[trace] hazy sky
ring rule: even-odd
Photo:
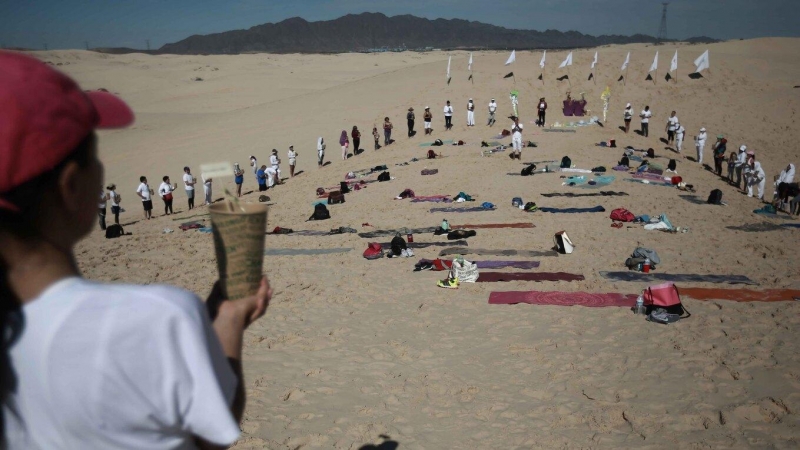
[[[84,48],[86,41],[93,47],[145,47],[145,40],[150,39],[152,49],[193,35],[248,28],[252,26],[298,16],[310,21],[334,19],[348,13],[381,12],[389,16],[408,14],[429,18],[457,18],[484,22],[511,28],[545,30],[575,30],[588,34],[657,34],[661,13],[661,1],[651,0],[0,0],[0,46],[36,48]],[[720,39],[747,38],[766,36],[800,36],[800,0],[672,0],[669,5],[668,38],[683,38],[704,35]]]

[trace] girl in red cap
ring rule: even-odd
[[[243,329],[264,314],[272,293],[265,277],[254,297],[224,302],[213,291],[207,307],[194,294],[174,287],[94,283],[81,277],[72,248],[90,232],[96,220],[97,190],[104,176],[97,154],[96,128],[124,127],[133,122],[133,113],[119,98],[104,92],[83,92],[74,81],[35,59],[21,54],[0,51],[0,204],[0,412],[0,448],[18,449],[127,448],[169,449],[213,445],[228,446],[237,439],[244,406],[244,393],[240,361]]]

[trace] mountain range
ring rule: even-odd
[[[232,54],[261,52],[276,53],[339,53],[355,51],[397,50],[454,49],[546,49],[592,47],[610,44],[644,43],[656,43],[656,37],[639,34],[630,36],[614,35],[593,36],[574,31],[563,32],[555,30],[540,31],[511,29],[479,22],[456,19],[439,19],[431,20],[410,15],[402,15],[390,17],[380,13],[347,14],[334,20],[310,22],[298,17],[287,19],[277,23],[267,23],[244,30],[236,30],[205,35],[194,35],[175,43],[167,44],[152,53],[187,54]],[[690,42],[715,42],[712,38],[700,37],[686,40]],[[125,52],[129,49],[97,49],[112,53]]]

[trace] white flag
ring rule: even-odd
[[[657,70],[659,52],[657,51],[653,62],[648,72],[652,72]]]
[[[450,77],[450,73],[451,59],[452,57],[450,56],[448,60],[447,72],[446,77],[448,80]]]
[[[677,49],[672,59],[670,68],[670,72],[677,71],[678,67],[678,52]]]
[[[512,50],[512,52],[505,64],[506,65],[510,65],[511,63],[515,62],[515,50]]]
[[[565,60],[560,64],[559,68],[563,68],[567,66],[571,66],[572,64],[572,52],[570,52],[567,56]]]
[[[470,53],[470,55],[468,65],[468,70],[470,71],[472,70],[473,58],[472,53]]]
[[[621,71],[625,71],[627,68],[629,64],[630,60],[630,53],[629,51],[624,62],[621,68]]]
[[[694,61],[696,68],[695,72],[699,72],[705,69],[709,69],[709,52],[707,49],[703,54]]]
[[[598,61],[598,52],[596,52],[594,56],[594,58],[591,65],[591,68],[594,69]]]
[[[546,50],[544,50],[543,55],[540,61],[540,68],[544,69],[545,65],[546,57]]]

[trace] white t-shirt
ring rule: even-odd
[[[676,134],[679,138],[683,139],[683,138],[685,134],[685,129],[683,126],[679,126],[676,130]]]
[[[296,158],[297,156],[296,152],[290,150],[287,155],[289,160],[289,165],[295,165],[296,163]]]
[[[213,179],[211,178],[207,179],[201,175],[202,180],[204,185],[204,188],[209,188],[213,185],[212,184]]]
[[[453,110],[452,106],[450,105],[446,105],[443,110],[445,116],[452,116]]]
[[[677,116],[673,117],[668,118],[668,130],[671,131],[675,131],[679,122]]]
[[[185,189],[188,190],[194,190],[194,185],[188,185],[185,183],[189,183],[193,182],[193,178],[194,178],[191,174],[185,173],[184,172],[183,179],[183,180],[185,184]]]
[[[277,170],[273,167],[268,167],[265,169],[265,173],[267,177],[267,183],[268,187],[273,187],[276,182],[277,174]]]
[[[468,111],[474,111],[474,103],[469,101],[467,107]]]
[[[512,138],[515,139],[521,139],[522,135],[521,131],[524,127],[522,123],[519,123],[519,125],[516,125],[516,124],[512,122],[511,126],[512,130]]]
[[[159,196],[163,198],[165,195],[170,193],[174,191],[171,185],[165,182],[162,182],[159,188]]]
[[[112,190],[110,191],[109,192],[109,197],[112,206],[119,206],[119,202],[116,201],[117,195],[118,194],[114,191],[116,190]]]
[[[141,183],[137,189],[136,193],[141,193],[142,199],[142,201],[147,201],[151,199],[150,189],[148,185],[145,183]]]
[[[107,206],[107,196],[105,192],[103,191],[102,190],[100,196],[99,205],[98,203],[99,208],[106,208]]]
[[[193,294],[173,287],[100,284],[74,277],[64,279],[50,286],[35,300],[24,305],[25,326],[19,340],[11,349],[11,359],[19,384],[11,399],[20,414],[21,422],[4,406],[10,449],[125,449],[136,448],[159,449],[195,449],[194,436],[219,445],[230,445],[239,437],[239,427],[229,409],[238,382],[215,334],[202,302]]]
[[[279,163],[277,155],[274,155],[274,154],[270,156],[270,164],[274,167],[278,166]]]
[[[705,132],[700,132],[696,137],[696,142],[698,146],[704,146],[707,139],[707,133]]]
[[[251,158],[251,164],[253,168],[254,175],[258,176],[257,175],[257,173],[259,169],[259,167],[257,163],[257,159],[253,158],[252,160]]]
[[[624,120],[631,120],[633,113],[631,108],[626,108],[624,111]]]
[[[489,112],[492,113],[496,112],[497,106],[496,102],[490,102],[489,107]]]
[[[648,111],[643,110],[640,115],[642,124],[643,123],[649,123],[649,119],[652,115],[652,112],[648,110]]]

